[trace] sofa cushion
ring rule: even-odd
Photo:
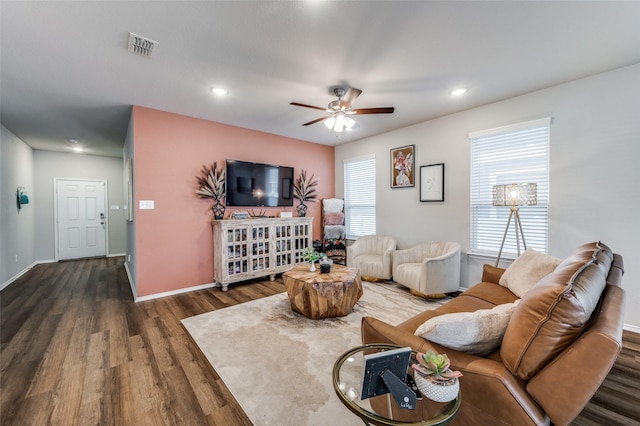
[[[554,271],[557,266],[561,263],[562,259],[554,257],[542,252],[529,248],[510,265],[499,280],[501,286],[509,288],[516,296],[521,297],[542,278]]]
[[[396,266],[393,271],[393,280],[398,283],[402,284],[409,287],[414,287],[418,290],[418,285],[422,271],[423,263],[404,263]],[[407,285],[409,284],[415,284],[413,285]]]
[[[473,303],[477,307],[472,310],[488,308],[501,304],[514,302],[518,297],[512,293],[509,289],[498,285],[497,283],[485,282],[481,282],[471,287],[446,305],[453,303],[453,309],[466,310],[468,309],[458,309],[458,299],[472,299],[476,302],[465,302],[465,304]],[[490,304],[492,306],[482,306],[479,301],[482,301]]]
[[[516,308],[505,333],[500,351],[505,366],[514,374],[524,380],[528,380],[544,367],[549,361],[574,342],[587,325],[605,286],[606,279],[613,257],[611,250],[602,243],[596,242],[579,247],[573,254],[561,262],[554,272],[546,276],[526,293]]]
[[[481,356],[487,355],[495,350],[500,344],[512,314],[519,300],[514,302],[496,306],[491,309],[482,309],[471,312],[464,312],[445,314],[429,319],[416,330],[415,334],[433,342],[449,348]]]
[[[372,254],[362,254],[356,257],[352,257],[348,260],[349,266],[360,269],[362,280],[374,280],[378,278],[387,279],[385,270],[384,259],[382,255]]]
[[[408,319],[397,326],[399,328],[413,334],[417,328],[430,318],[444,314],[462,312],[472,312],[481,309],[490,309],[499,304],[510,303],[518,299],[508,289],[493,283],[479,283],[457,296],[447,301],[442,305],[432,310],[426,310]]]

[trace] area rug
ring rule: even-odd
[[[256,426],[351,425],[363,425],[361,421],[344,406],[333,390],[331,374],[334,362],[344,351],[361,344],[360,325],[362,316],[373,316],[395,325],[422,311],[440,306],[445,301],[429,301],[410,295],[408,291],[392,283],[378,284],[363,282],[364,294],[349,315],[339,318],[312,320],[292,311],[286,292],[185,319],[181,322],[252,421]]]

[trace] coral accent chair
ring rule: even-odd
[[[419,244],[409,249],[397,250],[393,253],[393,280],[419,293],[433,297],[437,295],[458,291],[460,283],[460,261],[461,245],[455,242],[441,241],[432,241]]]
[[[369,281],[384,280],[391,279],[392,273],[392,255],[397,246],[396,241],[393,237],[376,235],[359,237],[353,244],[347,246],[347,266],[360,269],[362,279]]]

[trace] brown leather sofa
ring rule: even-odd
[[[453,312],[469,312],[515,301],[517,297],[506,288],[497,284],[504,270],[485,264],[481,282],[435,310],[426,311],[395,327],[371,317],[362,319],[362,343],[392,343],[422,352],[430,349],[447,354],[451,361],[451,368],[462,372],[464,376],[460,379],[462,401],[459,413],[452,424],[461,425],[567,425],[578,415],[596,391],[614,363],[621,348],[625,294],[621,286],[623,271],[623,258],[598,241],[581,246],[523,296],[513,313],[500,347],[487,356],[482,357],[444,347],[414,335],[414,331],[429,318]]]

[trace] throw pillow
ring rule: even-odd
[[[527,249],[524,253],[515,260],[505,271],[499,281],[500,285],[507,288],[513,293],[520,298],[541,279],[545,276],[553,272],[562,260],[544,253],[531,249]]]
[[[445,314],[431,318],[417,328],[414,334],[422,337],[430,341],[452,349],[485,357],[499,347],[512,314],[519,300],[512,303],[498,305],[491,309],[483,309],[472,312],[464,312]]]

